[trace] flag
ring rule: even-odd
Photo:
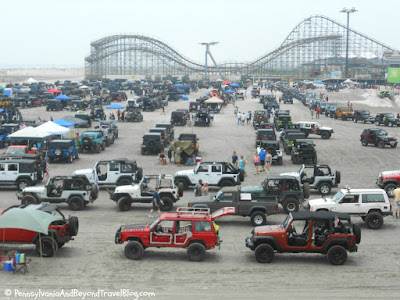
[[[335,216],[334,224],[334,228],[337,228],[339,224],[339,220],[337,216]]]
[[[49,177],[49,161],[47,152],[46,151],[45,161],[46,165],[46,169],[45,170],[46,174],[45,174],[48,179]]]

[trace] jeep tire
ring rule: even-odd
[[[353,224],[353,233],[356,237],[356,244],[359,244],[361,241],[361,229],[359,224]]]
[[[372,212],[368,213],[365,219],[365,222],[369,228],[374,229],[380,229],[383,224],[383,216],[378,212]]]
[[[189,258],[189,260],[194,261],[200,261],[204,259],[206,249],[205,248],[201,243],[196,243],[198,242],[190,244],[187,250],[187,254]]]
[[[104,140],[101,144],[101,150],[105,150],[105,143]]]
[[[82,210],[84,207],[84,201],[78,196],[72,196],[68,201],[69,208],[74,211]]]
[[[25,195],[21,200],[21,204],[24,205],[37,204],[37,202],[36,198],[32,195]]]
[[[36,249],[38,253],[41,257],[51,257],[56,253],[58,249],[58,245],[56,241],[52,237],[48,236],[40,236],[37,241],[36,244]]]
[[[123,196],[125,197],[121,197],[117,202],[118,208],[119,206],[120,211],[129,211],[131,208],[131,199],[128,198],[130,197]]]
[[[274,257],[274,252],[275,252],[271,245],[264,243],[256,247],[255,251],[255,255],[256,259],[259,263],[271,263]]]
[[[17,182],[17,186],[19,191],[21,191],[26,187],[32,186],[31,185],[31,184],[29,180],[27,179],[19,179]]]
[[[234,184],[231,180],[227,179],[223,179],[220,183],[220,186],[221,188],[227,186],[234,186]]]
[[[361,144],[364,146],[368,146],[368,139],[364,137],[364,138],[361,139]]]
[[[174,203],[173,201],[170,197],[164,196],[162,197],[161,198],[161,205],[160,210],[163,211],[170,211],[173,207],[173,203]]]
[[[100,145],[99,144],[95,144],[94,149],[96,153],[100,153]]]
[[[130,259],[135,260],[140,260],[143,256],[144,250],[143,246],[140,242],[136,241],[130,241],[125,247],[124,252],[125,256]]]
[[[184,186],[182,182],[179,182],[178,187],[178,193],[179,197],[182,197],[184,192]]]
[[[347,252],[345,248],[339,245],[335,245],[330,248],[327,253],[327,257],[329,261],[332,265],[343,265],[347,260]]]
[[[282,165],[282,157],[278,157],[277,161],[278,165]]]
[[[303,190],[304,198],[308,199],[310,195],[310,186],[309,182],[304,182],[303,185]]]
[[[318,187],[319,192],[323,195],[327,195],[330,194],[331,190],[331,185],[328,183],[326,182],[322,182],[324,183],[321,183]]]
[[[287,198],[286,200],[282,202],[282,205],[285,212],[286,213],[288,214],[292,212],[297,212],[299,209],[299,202],[297,199],[293,198]]]
[[[380,139],[377,143],[378,148],[384,148],[385,145],[383,141],[381,140]]]
[[[68,220],[67,231],[68,229],[68,234],[71,236],[76,236],[78,234],[79,226],[79,222],[77,217],[73,216],[70,216]]]
[[[72,163],[73,161],[72,153],[67,159],[68,164],[69,163]]]
[[[132,184],[132,180],[131,180],[127,178],[123,178],[121,179],[117,182],[117,186],[121,186],[130,185]]]
[[[324,139],[329,139],[331,135],[329,132],[325,131],[324,130],[321,134],[321,138]]]
[[[178,188],[180,186],[182,190],[182,191],[187,190],[188,186],[188,184],[186,180],[182,178],[178,178],[177,180],[176,178],[176,185],[178,185]]]
[[[251,218],[251,222],[253,226],[258,226],[265,225],[266,223],[266,217],[264,212],[262,211],[256,211],[252,213],[250,217]]]
[[[386,185],[384,189],[389,197],[394,197],[394,191],[397,187],[397,185],[393,183],[390,183]]]

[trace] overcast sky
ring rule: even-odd
[[[59,65],[84,66],[84,57],[90,53],[90,42],[108,35],[123,33],[129,33],[149,35],[164,41],[185,56],[199,62],[204,62],[204,47],[197,43],[202,42],[219,41],[218,45],[212,47],[211,50],[217,62],[252,60],[279,46],[294,27],[304,19],[315,14],[328,16],[342,23],[346,23],[346,15],[338,12],[344,7],[354,7],[359,11],[351,15],[350,22],[351,27],[367,35],[396,49],[400,49],[400,35],[396,24],[400,11],[400,0],[352,0],[348,1],[304,0],[129,0],[1,0],[1,13],[0,23],[3,30],[0,52],[0,66],[9,65]]]

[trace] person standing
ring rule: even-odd
[[[255,175],[258,175],[259,174],[260,158],[258,153],[256,152],[255,156],[254,156],[253,160],[255,167],[256,171]]]
[[[243,112],[241,118],[241,125],[244,126],[246,118],[246,113]]]
[[[175,155],[174,159],[177,166],[180,167],[181,158],[181,154],[183,149],[181,146],[180,149],[179,147],[175,153]]]
[[[320,115],[320,107],[317,107],[316,110],[316,119],[319,119]]]
[[[234,152],[233,150],[232,159],[232,165],[234,165],[237,169],[238,165],[238,157],[235,150]]]
[[[161,214],[160,208],[161,204],[160,195],[158,193],[159,189],[157,188],[156,188],[153,194],[152,203],[152,209],[150,211],[149,217],[153,217],[153,211],[156,210],[157,210],[158,215],[160,216]]]
[[[170,148],[167,153],[168,159],[169,157],[169,161],[171,164],[172,160],[172,151]]]
[[[208,182],[205,182],[202,189],[202,195],[204,196],[208,196],[209,194],[209,187]]]
[[[266,171],[265,170],[265,166],[266,150],[265,152],[264,148],[261,148],[260,152],[258,153],[260,158],[260,162],[261,168],[260,172]]]
[[[246,117],[246,124],[249,124],[250,122],[250,112],[251,111],[247,112]]]
[[[120,121],[121,117],[121,112],[118,108],[117,115],[118,121]]]
[[[310,110],[312,120],[313,118],[314,108],[313,110],[311,103],[310,105]]]
[[[237,115],[238,125],[242,124],[241,123],[241,112],[238,112]]]
[[[394,195],[393,207],[394,217],[399,218],[399,213],[400,195],[400,187],[397,187],[394,191],[393,197]]]
[[[242,170],[243,170],[245,176],[247,176],[247,174],[245,170],[245,169],[247,162],[244,158],[244,156],[242,155],[240,156],[239,165],[239,169]]]
[[[272,156],[270,151],[267,151],[265,162],[268,174],[270,174],[270,170],[272,163]]]

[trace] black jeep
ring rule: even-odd
[[[400,120],[395,117],[394,114],[390,113],[378,113],[375,117],[375,125],[378,126],[382,124],[386,126],[392,127],[395,126],[400,126]]]
[[[47,100],[46,111],[52,110],[56,110],[58,111],[63,109],[63,106],[60,100]]]
[[[273,161],[276,161],[278,165],[282,165],[283,156],[282,155],[282,151],[280,150],[280,146],[278,141],[274,140],[261,140],[260,143],[260,148],[264,148],[266,151],[270,152]]]
[[[293,146],[296,139],[304,139],[307,137],[306,133],[303,132],[299,130],[287,130],[283,139],[283,142],[284,150],[286,154],[290,154]]]
[[[169,123],[157,123],[155,127],[158,128],[165,128],[167,131],[169,138],[170,141],[174,140],[174,133],[173,124]]]
[[[91,117],[93,120],[96,119],[104,120],[105,115],[104,110],[102,106],[93,106],[91,109]]]
[[[365,123],[369,123],[373,124],[375,122],[375,118],[371,116],[369,111],[367,110],[355,110],[353,116],[353,122],[355,123],[358,121],[360,121],[365,124]]]
[[[371,129],[366,129],[362,132],[360,141],[363,146],[368,146],[368,144],[373,144],[378,147],[381,148],[385,147],[385,145],[388,145],[392,147],[392,148],[396,148],[397,144],[397,139],[392,136],[388,136],[388,134],[385,130],[377,128],[373,128]]]
[[[211,124],[211,115],[206,111],[198,111],[196,114],[194,124],[194,126],[210,126]]]
[[[260,145],[260,141],[263,140],[276,140],[276,135],[274,130],[272,129],[258,129],[256,133],[256,143],[255,141],[256,147]]]
[[[91,127],[92,122],[91,117],[90,115],[81,113],[78,113],[73,117],[87,121],[87,127]]]
[[[143,137],[143,142],[141,146],[141,154],[145,154],[154,153],[158,154],[162,150],[164,150],[164,143],[162,139],[161,133],[146,133]]]
[[[317,154],[315,148],[314,149],[315,146],[312,139],[295,139],[294,142],[291,152],[291,159],[294,164],[297,164],[303,161],[310,159],[312,160],[312,163],[316,164],[317,162]]]
[[[171,114],[171,124],[175,125],[176,126],[185,126],[187,121],[187,119],[185,116],[185,112],[181,111],[173,111]]]
[[[148,130],[150,131],[148,132],[153,133],[159,133],[161,134],[161,138],[163,142],[165,147],[169,144],[170,141],[169,138],[167,131],[165,128],[152,128]]]

